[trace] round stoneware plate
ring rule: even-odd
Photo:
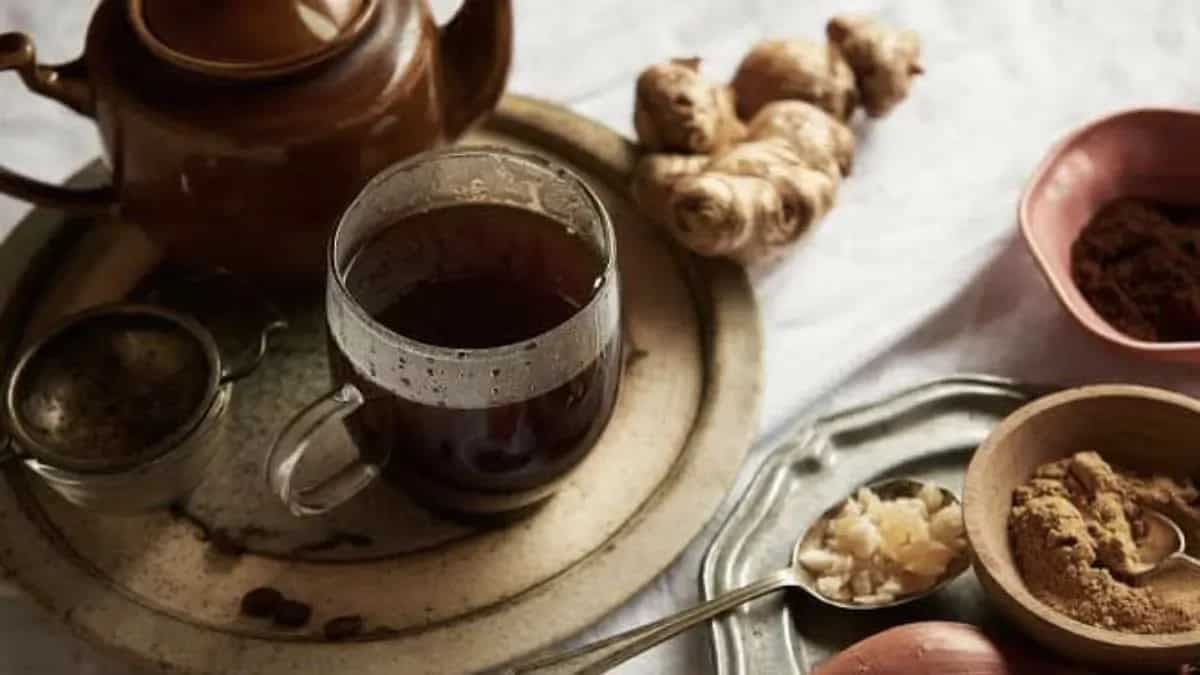
[[[626,370],[613,418],[596,447],[555,498],[530,518],[501,529],[475,530],[437,520],[385,485],[374,485],[352,503],[324,518],[293,519],[266,493],[258,478],[264,450],[285,419],[329,386],[319,297],[295,299],[282,306],[291,328],[273,337],[269,356],[258,372],[235,385],[223,451],[205,485],[176,508],[129,517],[111,517],[75,509],[35,482],[20,466],[6,466],[0,484],[0,561],[8,575],[81,635],[163,671],[216,674],[459,673],[487,669],[566,638],[618,606],[667,566],[700,530],[729,490],[756,427],[760,385],[760,327],[750,284],[739,267],[683,256],[635,212],[623,189],[636,154],[628,141],[602,126],[537,100],[509,96],[492,119],[462,142],[513,146],[551,156],[579,171],[602,198],[616,223],[626,337]],[[0,298],[5,354],[62,313],[140,293],[164,276],[154,247],[127,224],[68,221],[56,213],[35,210],[0,248]],[[289,631],[238,615],[244,593],[265,584],[312,606],[313,617],[305,627]],[[330,643],[321,628],[329,619],[349,615],[363,618],[364,631],[352,641]],[[213,298],[214,314],[199,318],[224,324],[241,304]],[[354,452],[343,431],[319,439]],[[102,174],[93,166],[76,180],[94,180]]]

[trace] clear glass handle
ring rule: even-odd
[[[309,516],[322,514],[343,503],[365,488],[379,473],[379,466],[361,461],[351,462],[317,484],[298,488],[292,484],[296,469],[310,448],[312,436],[328,423],[339,422],[363,405],[364,399],[360,391],[351,384],[345,384],[310,405],[296,415],[281,432],[268,453],[265,469],[267,483],[271,492],[277,495],[295,516]]]

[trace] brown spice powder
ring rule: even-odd
[[[1115,470],[1096,453],[1088,452],[1040,467],[1030,481],[1016,490],[1009,525],[1017,565],[1031,592],[1048,605],[1086,624],[1134,633],[1172,633],[1200,628],[1200,581],[1194,572],[1180,570],[1156,576],[1149,585],[1138,587],[1126,582],[1142,562],[1137,540],[1145,534],[1147,526],[1141,514],[1142,507],[1153,507],[1185,523],[1200,524],[1200,513],[1194,505],[1200,495],[1190,481],[1176,481],[1162,476],[1142,477]]]
[[[1135,338],[1153,341],[1184,341],[1200,339],[1200,213],[1194,208],[1171,207],[1127,198],[1105,206],[1085,227],[1072,247],[1072,276],[1080,291],[1097,312],[1116,329]]]

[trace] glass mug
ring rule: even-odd
[[[326,299],[329,360],[335,384],[333,391],[301,411],[279,435],[266,461],[268,486],[296,516],[324,513],[347,500],[378,477],[392,481],[422,504],[442,513],[489,517],[522,513],[547,498],[591,448],[612,411],[621,370],[620,306],[613,226],[602,204],[582,180],[562,166],[536,156],[492,148],[456,148],[427,153],[388,168],[369,183],[342,216],[328,246]],[[304,455],[321,451],[310,442],[321,426],[341,420],[358,449],[358,458],[318,483],[298,488],[293,476]]]

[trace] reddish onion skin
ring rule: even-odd
[[[930,621],[901,625],[860,641],[818,666],[812,675],[1088,675],[1097,672],[1065,665],[1027,655],[1029,651],[1041,651],[1036,648],[1021,648],[995,642],[975,626],[963,623]]]

